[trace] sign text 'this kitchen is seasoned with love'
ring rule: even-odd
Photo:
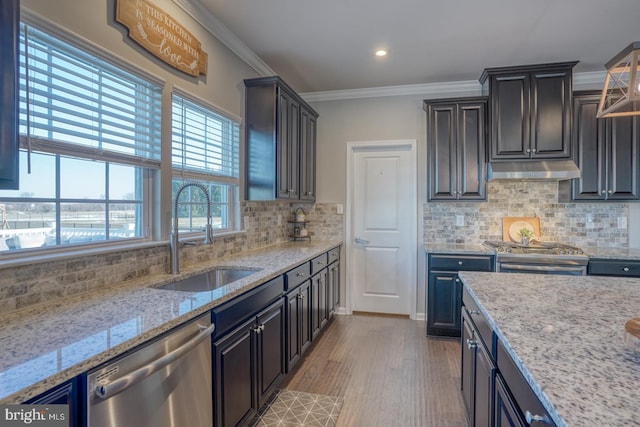
[[[116,20],[124,25],[129,31],[129,37],[155,56],[179,70],[196,77],[200,74],[207,75],[207,55],[201,48],[201,43],[183,26],[167,13],[153,4],[145,0],[117,0],[116,11]]]

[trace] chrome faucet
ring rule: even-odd
[[[178,212],[179,198],[181,193],[185,188],[193,186],[202,190],[205,195],[207,204],[207,222],[205,232],[204,244],[212,244],[213,235],[211,209],[211,200],[210,195],[207,189],[203,184],[193,182],[189,182],[184,184],[178,189],[174,203],[173,218],[173,228],[170,237],[171,274],[179,274],[179,249],[180,245],[178,227],[179,229],[178,218]]]

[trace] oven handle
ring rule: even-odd
[[[551,266],[549,265],[544,266],[536,265],[516,264],[506,263],[499,263],[498,271],[502,271],[503,269],[516,270],[543,271],[560,272],[574,272],[581,273],[583,276],[586,272],[586,267],[583,266],[577,267]]]

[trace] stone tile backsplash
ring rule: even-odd
[[[40,303],[49,302],[106,286],[116,285],[124,281],[150,274],[159,274],[168,271],[169,261],[169,252],[168,245],[97,255],[80,256],[75,258],[0,269],[0,314]],[[292,206],[289,202],[242,202],[241,213],[245,233],[216,237],[212,245],[187,246],[180,250],[180,264],[182,268],[201,262],[206,262],[225,255],[267,246],[286,241],[289,230],[287,219],[291,216]]]
[[[625,203],[558,203],[558,183],[527,181],[520,182],[493,181],[488,184],[488,202],[430,202],[424,204],[424,243],[481,243],[485,240],[502,240],[502,216],[540,216],[542,240],[567,242],[580,247],[629,247],[628,225],[618,228],[618,218],[625,218],[628,224],[629,206]],[[456,215],[464,215],[464,226],[456,226]]]

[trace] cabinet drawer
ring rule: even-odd
[[[476,303],[468,292],[466,288],[463,287],[463,293],[462,298],[463,308],[475,326],[488,352],[495,358],[495,341],[493,331],[488,321],[480,311]]]
[[[484,271],[489,272],[494,271],[493,260],[493,256],[489,255],[485,256],[467,256],[445,255],[430,255],[430,270],[468,271]]]
[[[498,369],[504,379],[508,389],[513,397],[516,405],[526,420],[528,414],[535,416],[546,417],[547,422],[543,425],[555,426],[548,413],[523,376],[501,341],[498,341],[496,359]]]
[[[323,269],[328,265],[328,260],[327,253],[325,253],[315,258],[311,261],[311,274],[313,275],[317,273]]]
[[[214,337],[220,337],[231,329],[235,325],[243,321],[249,316],[254,315],[270,303],[283,295],[284,283],[283,276],[279,276],[264,284],[220,306],[216,307],[212,310],[212,321],[215,325]]]
[[[333,249],[328,252],[328,263],[330,264],[339,260],[340,256],[340,247],[338,247]]]
[[[640,261],[609,260],[601,259],[593,259],[589,261],[588,272],[589,275],[602,275],[628,277],[640,277]]]
[[[289,290],[293,289],[301,284],[308,279],[311,275],[311,270],[309,261],[285,273],[285,290]]]

